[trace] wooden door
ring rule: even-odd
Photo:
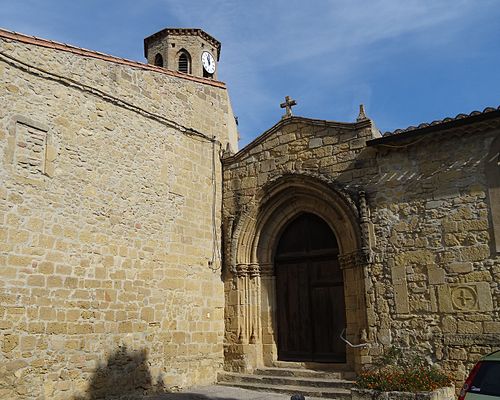
[[[305,213],[293,220],[286,228],[279,240],[275,260],[277,290],[278,334],[278,356],[279,360],[296,361],[345,362],[345,347],[339,336],[345,325],[345,311],[342,272],[337,261],[338,247],[334,234],[323,220],[313,214]]]

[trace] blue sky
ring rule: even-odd
[[[307,117],[349,122],[356,118],[359,104],[364,102],[368,116],[372,118],[382,132],[500,104],[500,0],[333,0],[329,1],[269,0],[236,1],[224,0],[71,0],[0,0],[0,27],[144,62],[143,38],[165,27],[200,27],[223,42],[218,77],[228,84],[234,111],[240,122],[241,146],[246,144],[278,121],[282,114],[279,104],[287,94],[298,101],[293,114]]]

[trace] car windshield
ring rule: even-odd
[[[487,361],[483,361],[470,387],[469,392],[474,393],[478,393],[486,395],[500,396],[500,362]]]

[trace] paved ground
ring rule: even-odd
[[[252,391],[244,389],[221,386],[215,385],[207,386],[191,388],[179,393],[164,394],[151,398],[151,400],[290,400],[291,395],[286,395],[274,393]],[[318,400],[317,398],[311,397],[306,397],[307,400]]]

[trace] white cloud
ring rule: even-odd
[[[396,39],[405,36],[407,46],[440,46],[452,40],[461,23],[477,6],[476,2],[461,0],[453,1],[407,0],[403,2],[388,0],[354,1],[346,0],[305,2],[298,0],[259,1],[245,2],[224,0],[207,2],[196,0],[182,3],[174,0],[166,0],[169,10],[186,26],[198,25],[223,41],[221,75],[229,84],[237,113],[243,114],[241,120],[250,122],[250,127],[271,108],[278,114],[276,99],[285,93],[275,94],[267,76],[277,71],[298,68],[306,74],[313,74],[315,85],[324,80],[341,87],[343,82],[349,82],[349,75],[363,67],[364,63],[377,61],[383,57],[384,50],[373,52],[372,48],[382,42]],[[371,91],[368,85],[360,82],[355,90],[359,95],[370,96]],[[253,136],[258,132],[250,132]]]
[[[92,1],[81,3],[77,2],[62,8],[60,0],[48,0],[42,4],[36,0],[11,1],[0,0],[0,20],[6,27],[26,33],[72,43],[120,55],[135,54],[142,60],[140,48],[135,41],[135,33],[140,38],[166,26],[201,27],[222,42],[222,55],[219,77],[228,83],[236,114],[240,116],[242,134],[254,136],[278,120],[281,113],[279,103],[286,94],[298,98],[297,114],[323,118],[330,117],[325,110],[332,110],[332,119],[350,118],[355,115],[358,102],[370,103],[372,96],[377,96],[372,87],[373,73],[398,62],[405,53],[439,60],[444,53],[452,54],[460,61],[491,53],[491,47],[483,49],[471,45],[465,52],[461,46],[468,34],[467,29],[482,28],[481,23],[498,8],[498,0],[307,0],[202,0],[154,0],[140,2],[129,0],[104,2]],[[82,11],[100,18],[73,25],[69,21]]]

